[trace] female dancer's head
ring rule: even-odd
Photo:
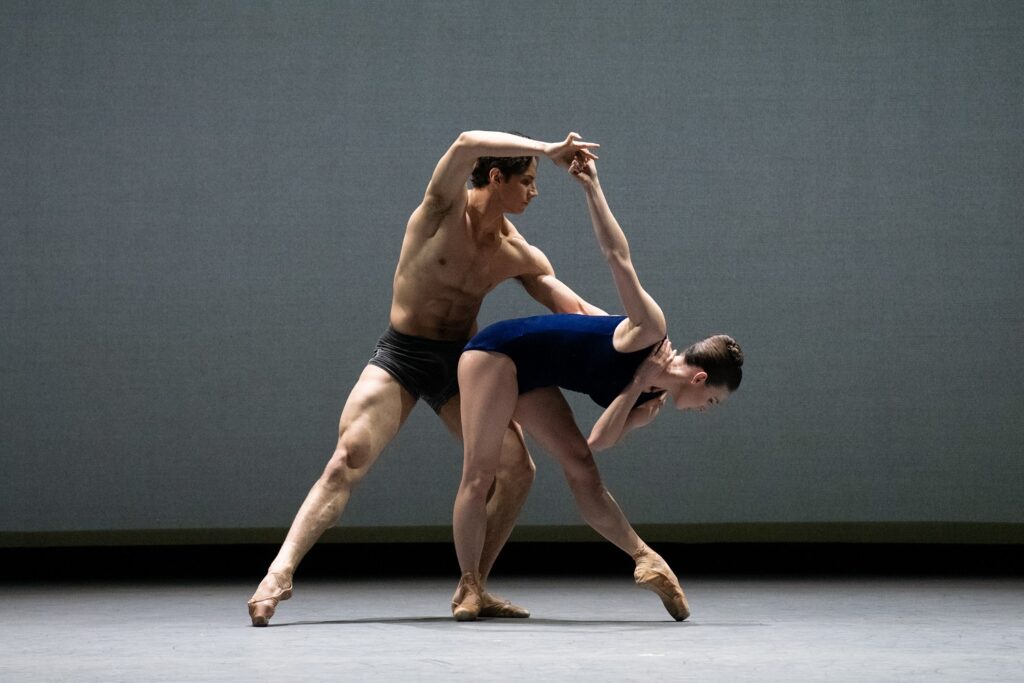
[[[667,372],[668,376],[667,387],[677,408],[681,410],[702,410],[720,403],[739,387],[742,378],[743,353],[737,342],[728,335],[718,334],[695,343],[673,358]]]

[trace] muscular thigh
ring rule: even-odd
[[[348,397],[340,417],[338,446],[354,452],[358,451],[373,459],[387,445],[407,419],[417,401],[389,374],[378,366],[368,365],[364,369]]]
[[[565,469],[572,469],[593,459],[585,438],[578,427],[571,409],[558,387],[546,387],[527,392],[519,397],[515,418],[522,426],[542,447],[559,461]]]

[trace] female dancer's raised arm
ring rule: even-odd
[[[638,368],[634,378],[605,410],[595,423],[588,438],[588,444],[593,451],[605,450],[619,442],[630,430],[649,424],[656,416],[665,399],[665,395],[636,407],[636,402],[644,391],[649,391],[651,381],[665,370],[673,356],[672,346],[666,338],[666,321],[660,306],[641,285],[631,258],[628,242],[624,233],[611,211],[600,184],[595,163],[578,156],[570,166],[569,171],[584,187],[594,232],[601,250],[610,267],[620,299],[628,318],[616,329],[613,341],[616,350],[626,353],[643,349],[660,340],[664,340]]]
[[[583,185],[594,230],[600,248],[610,267],[619,296],[629,320],[621,329],[616,331],[615,348],[624,353],[639,350],[664,338],[667,330],[665,316],[656,301],[642,287],[631,260],[629,246],[625,235],[611,211],[600,185],[595,163],[578,156],[570,166],[569,172]]]

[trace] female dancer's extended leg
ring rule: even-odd
[[[677,620],[685,620],[689,615],[689,608],[685,596],[668,564],[642,541],[630,524],[610,493],[603,485],[598,468],[585,438],[576,424],[571,409],[557,388],[549,387],[531,391],[520,396],[514,417],[538,443],[558,460],[584,520],[604,537],[633,557],[637,564],[634,576],[637,584],[658,594],[668,612]]]
[[[520,397],[514,417],[533,438],[559,462],[584,521],[604,537],[632,557],[642,547],[642,542],[610,493],[603,485],[597,465],[585,438],[577,426],[570,407],[558,389],[553,386],[528,392]]]

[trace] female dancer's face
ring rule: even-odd
[[[725,386],[709,386],[703,380],[698,383],[688,382],[683,384],[673,397],[673,401],[677,409],[701,412],[714,407],[725,401],[731,394]]]

